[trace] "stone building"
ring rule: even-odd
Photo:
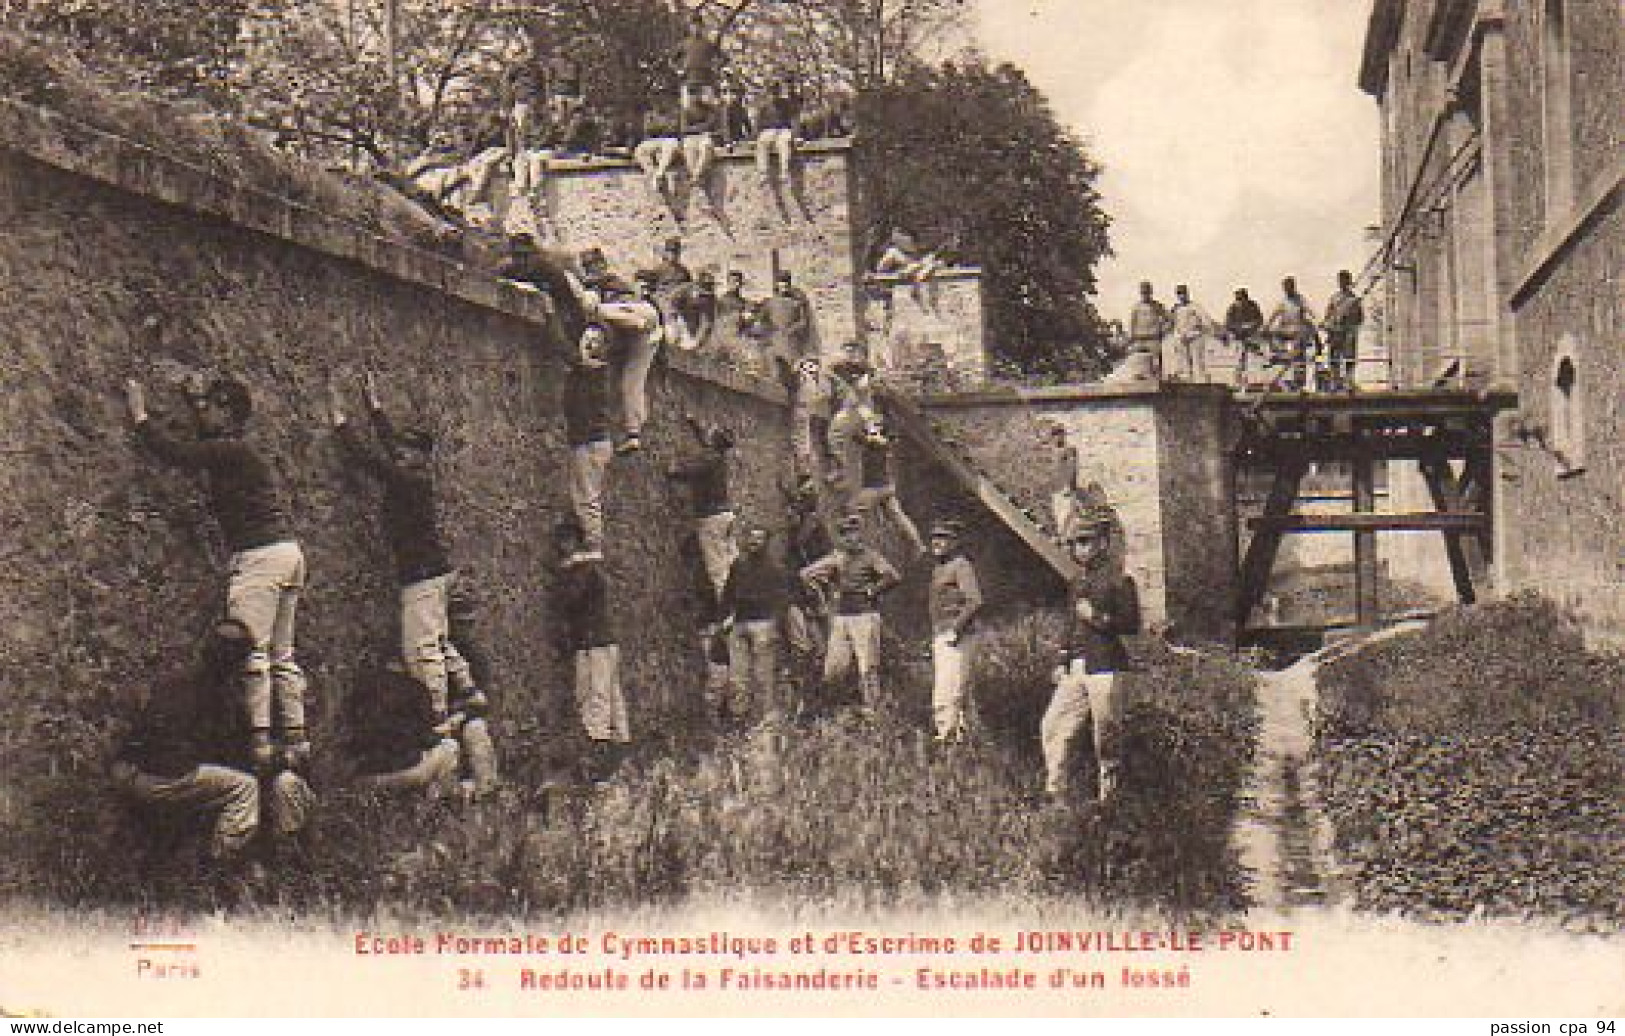
[[[1385,327],[1399,382],[1416,386],[1444,383],[1513,388],[1520,406],[1502,420],[1496,448],[1494,569],[1499,590],[1537,589],[1571,606],[1603,640],[1625,639],[1625,354],[1621,341],[1621,264],[1625,229],[1619,209],[1625,166],[1625,12],[1618,0],[1374,0],[1358,82],[1382,109]]]

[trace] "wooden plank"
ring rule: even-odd
[[[1280,530],[1265,528],[1255,532],[1249,542],[1238,582],[1237,629],[1245,629],[1252,613],[1262,599],[1273,571],[1282,536]],[[1308,466],[1302,459],[1290,459],[1278,468],[1264,507],[1264,519],[1288,518]]]
[[[1361,628],[1374,628],[1380,615],[1377,597],[1378,564],[1374,529],[1356,527],[1354,535],[1356,622]],[[1375,494],[1374,463],[1370,456],[1362,456],[1354,459],[1352,472],[1354,517],[1370,517],[1375,509]]]
[[[1433,512],[1414,513],[1378,513],[1309,515],[1301,514],[1255,517],[1248,522],[1254,530],[1287,533],[1425,531],[1454,531],[1466,533],[1476,533],[1487,525],[1488,517],[1477,514],[1441,514]]]
[[[1427,486],[1435,507],[1444,514],[1459,511],[1459,501],[1454,478],[1447,461],[1437,457],[1424,460],[1420,465],[1420,472]],[[1465,604],[1475,603],[1476,599],[1470,568],[1464,547],[1464,538],[1459,531],[1444,530],[1443,535],[1448,560],[1459,601]]]

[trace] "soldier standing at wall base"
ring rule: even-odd
[[[251,649],[244,658],[243,705],[252,730],[254,763],[267,769],[280,752],[291,769],[302,769],[311,751],[305,722],[305,675],[295,659],[295,622],[298,602],[307,578],[305,557],[298,541],[292,536],[279,479],[261,452],[243,439],[253,408],[248,386],[223,375],[207,383],[193,378],[187,389],[200,440],[181,442],[150,422],[143,385],[133,378],[125,383],[127,407],[139,440],[163,461],[204,474],[209,507],[231,552],[226,591],[226,616],[241,623],[253,637]]]
[[[589,778],[596,782],[606,781],[618,766],[631,738],[627,706],[621,685],[620,652],[612,621],[609,590],[602,568],[602,555],[586,550],[584,531],[574,520],[557,524],[553,539],[560,562],[554,599],[559,649],[572,660],[574,671],[574,693],[580,720],[589,743],[585,764]]]
[[[837,549],[800,571],[800,579],[811,587],[822,587],[835,602],[825,659],[824,682],[828,691],[847,679],[855,665],[861,690],[860,717],[872,718],[880,703],[879,665],[883,626],[879,608],[881,598],[902,581],[898,571],[882,556],[863,541],[861,517],[850,514],[842,519],[837,530]]]
[[[1137,590],[1133,579],[1118,568],[1110,543],[1115,521],[1109,508],[1101,507],[1079,514],[1073,527],[1065,531],[1065,543],[1082,571],[1071,592],[1072,632],[1064,660],[1054,671],[1055,690],[1039,728],[1046,771],[1046,790],[1057,805],[1068,804],[1070,792],[1070,752],[1074,741],[1085,722],[1091,722],[1098,773],[1098,798],[1104,803],[1116,793],[1120,772],[1118,727],[1122,710],[1122,674],[1131,667],[1123,637],[1139,633],[1141,621]]]
[[[965,691],[972,659],[968,635],[972,623],[984,603],[974,567],[961,548],[961,529],[957,522],[937,521],[929,532],[931,551],[935,561],[929,590],[928,607],[932,635],[931,648],[933,675],[932,704],[936,743],[957,744],[964,740],[966,733]]]

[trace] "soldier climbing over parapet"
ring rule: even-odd
[[[208,504],[231,553],[226,585],[226,615],[247,629],[252,643],[243,657],[242,702],[252,732],[254,763],[264,769],[280,756],[295,770],[305,766],[311,749],[305,717],[306,678],[295,657],[295,618],[307,575],[305,555],[293,535],[280,480],[261,450],[244,439],[253,410],[249,386],[227,375],[208,381],[195,377],[186,388],[199,436],[195,441],[180,441],[150,421],[144,385],[134,378],[126,382],[126,403],[138,437],[160,460],[204,474]]]
[[[434,439],[423,429],[396,430],[383,407],[373,373],[365,373],[362,389],[377,443],[366,443],[349,422],[341,392],[335,384],[331,389],[330,420],[349,459],[379,479],[384,489],[382,505],[384,531],[394,556],[400,588],[399,595],[402,659],[409,675],[426,687],[436,724],[445,724],[453,714],[476,719],[465,725],[465,738],[473,747],[466,757],[470,787],[479,794],[490,790],[497,780],[495,754],[483,718],[489,704],[485,693],[474,684],[469,665],[450,635],[450,600],[456,575],[440,526],[433,463]]]

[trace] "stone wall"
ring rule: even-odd
[[[5,328],[0,360],[0,527],[5,528],[5,593],[0,595],[1,823],[18,800],[4,786],[13,779],[99,765],[109,711],[156,672],[187,661],[198,635],[220,606],[224,552],[191,479],[159,465],[130,442],[120,392],[123,378],[142,376],[169,419],[182,411],[174,386],[186,370],[231,370],[253,384],[257,411],[251,438],[272,457],[289,490],[293,524],[308,554],[312,577],[299,622],[300,653],[310,672],[318,752],[330,751],[339,702],[357,659],[397,653],[394,571],[380,536],[377,488],[345,467],[324,422],[327,385],[337,377],[357,400],[359,372],[376,369],[395,414],[438,433],[437,469],[453,553],[476,597],[479,642],[491,661],[500,723],[515,758],[547,732],[575,729],[568,670],[554,652],[549,529],[568,509],[558,394],[563,355],[541,330],[546,304],[480,272],[376,239],[333,219],[168,160],[147,148],[7,103],[0,124],[0,328]],[[789,466],[782,392],[680,356],[655,376],[648,452],[613,466],[608,501],[609,559],[635,731],[653,735],[694,706],[700,681],[690,635],[697,619],[691,562],[684,552],[686,504],[662,473],[689,445],[681,413],[727,422],[741,432],[736,487],[744,513],[780,525],[776,481]]]
[[[1575,390],[1583,419],[1583,471],[1565,474],[1558,460],[1529,439],[1510,438],[1497,457],[1503,476],[1496,487],[1503,501],[1496,519],[1504,524],[1502,575],[1507,588],[1536,588],[1584,615],[1603,640],[1625,644],[1625,408],[1625,356],[1620,347],[1620,329],[1625,318],[1619,278],[1625,266],[1625,217],[1616,207],[1579,241],[1553,273],[1516,308],[1521,359],[1519,421],[1550,438],[1554,424],[1554,375],[1560,350],[1572,358],[1578,375]]]
[[[808,146],[802,150],[790,185],[760,175],[751,156],[740,150],[719,157],[709,175],[708,192],[698,192],[682,173],[672,200],[656,193],[639,168],[625,161],[556,162],[546,181],[543,243],[572,251],[591,246],[602,247],[615,267],[627,273],[654,265],[667,238],[682,239],[685,263],[695,272],[710,266],[722,285],[725,271],[742,270],[747,276],[747,293],[756,298],[772,291],[772,278],[779,268],[790,272],[815,305],[820,344],[831,352],[857,332],[857,292],[851,205],[853,174],[847,145],[833,143]]]
[[[1053,526],[1048,515],[1053,467],[1037,436],[1044,422],[1060,423],[1078,449],[1082,482],[1099,484],[1125,532],[1127,568],[1139,583],[1147,622],[1169,624],[1182,636],[1226,641],[1231,638],[1236,572],[1236,532],[1231,505],[1234,478],[1228,450],[1228,393],[1216,386],[1094,386],[964,395],[927,401],[924,408],[952,442],[1043,525]]]
[[[942,376],[957,384],[969,386],[984,383],[988,372],[981,272],[971,267],[940,271],[924,284],[915,284],[892,275],[869,275],[865,281],[864,322],[875,366],[905,380]]]

